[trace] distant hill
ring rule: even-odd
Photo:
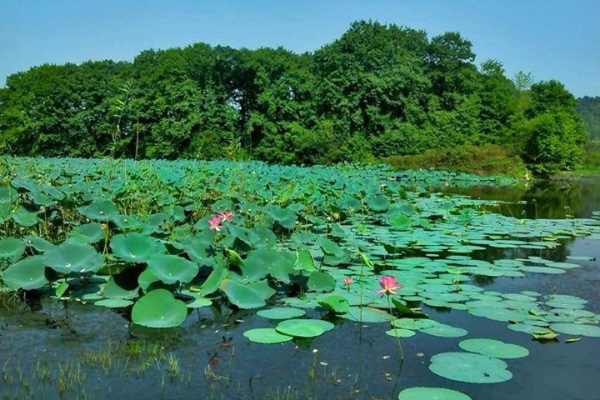
[[[576,109],[577,113],[581,116],[584,122],[585,128],[588,135],[592,140],[600,141],[600,96],[592,97],[585,96],[585,97],[577,99]]]

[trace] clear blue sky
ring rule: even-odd
[[[327,0],[215,0],[211,1],[195,0],[0,0],[0,86],[4,85],[6,76],[42,63],[80,62],[92,59],[132,60],[141,50],[185,46],[195,42],[203,42],[241,47],[282,46],[297,52],[312,51],[339,37],[355,19],[369,19],[426,30],[430,36],[454,29],[473,42],[477,64],[491,57],[503,63],[509,76],[520,70],[531,71],[537,80],[559,79],[577,96],[600,94],[600,0],[349,0],[345,1]]]

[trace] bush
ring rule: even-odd
[[[522,160],[517,156],[510,154],[508,150],[498,145],[485,145],[481,146],[463,145],[450,148],[443,148],[427,150],[423,154],[407,156],[392,156],[383,160],[399,170],[423,168],[445,170],[483,175],[507,175],[521,179],[526,176],[527,170]]]

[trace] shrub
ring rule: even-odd
[[[527,172],[525,165],[519,157],[511,154],[507,149],[498,145],[485,145],[479,146],[463,145],[450,148],[441,148],[428,150],[419,155],[403,156],[392,156],[383,160],[390,164],[396,169],[400,170],[425,168],[430,169],[437,169],[485,175],[507,175],[519,178],[524,178]]]

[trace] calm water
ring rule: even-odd
[[[75,303],[65,303],[47,299],[26,302],[6,300],[0,312],[0,392],[3,398],[73,399],[78,398],[101,399],[117,397],[122,400],[146,398],[183,399],[394,399],[402,388],[417,386],[440,386],[464,391],[474,399],[502,399],[591,400],[600,399],[600,339],[587,338],[572,344],[534,342],[525,334],[507,330],[506,324],[472,316],[462,311],[439,312],[424,305],[423,309],[435,320],[467,329],[470,337],[487,337],[521,345],[530,350],[530,357],[507,361],[514,378],[502,384],[470,385],[447,380],[428,371],[429,358],[438,353],[459,350],[458,343],[465,338],[443,339],[421,334],[402,340],[406,359],[401,367],[395,340],[384,334],[388,324],[360,324],[339,319],[336,329],[311,341],[298,341],[272,346],[252,344],[241,335],[246,330],[266,324],[251,311],[232,312],[228,309],[206,308],[195,311],[180,329],[159,331],[130,327],[127,318],[118,311]],[[495,199],[526,202],[504,206],[498,211],[521,218],[542,218],[589,217],[592,211],[600,210],[600,179],[589,179],[573,184],[540,183],[530,188],[496,188],[442,189],[485,199]],[[510,292],[525,290],[576,295],[588,300],[587,309],[600,314],[600,242],[583,238],[564,242],[564,248],[544,252],[543,257],[561,260],[567,255],[595,256],[596,261],[578,262],[584,267],[559,275],[537,275],[524,278],[499,278],[482,282],[487,290]],[[510,250],[504,256],[539,255],[539,250],[531,252]],[[485,259],[488,255],[484,253],[474,255]],[[320,317],[314,310],[310,315]]]

